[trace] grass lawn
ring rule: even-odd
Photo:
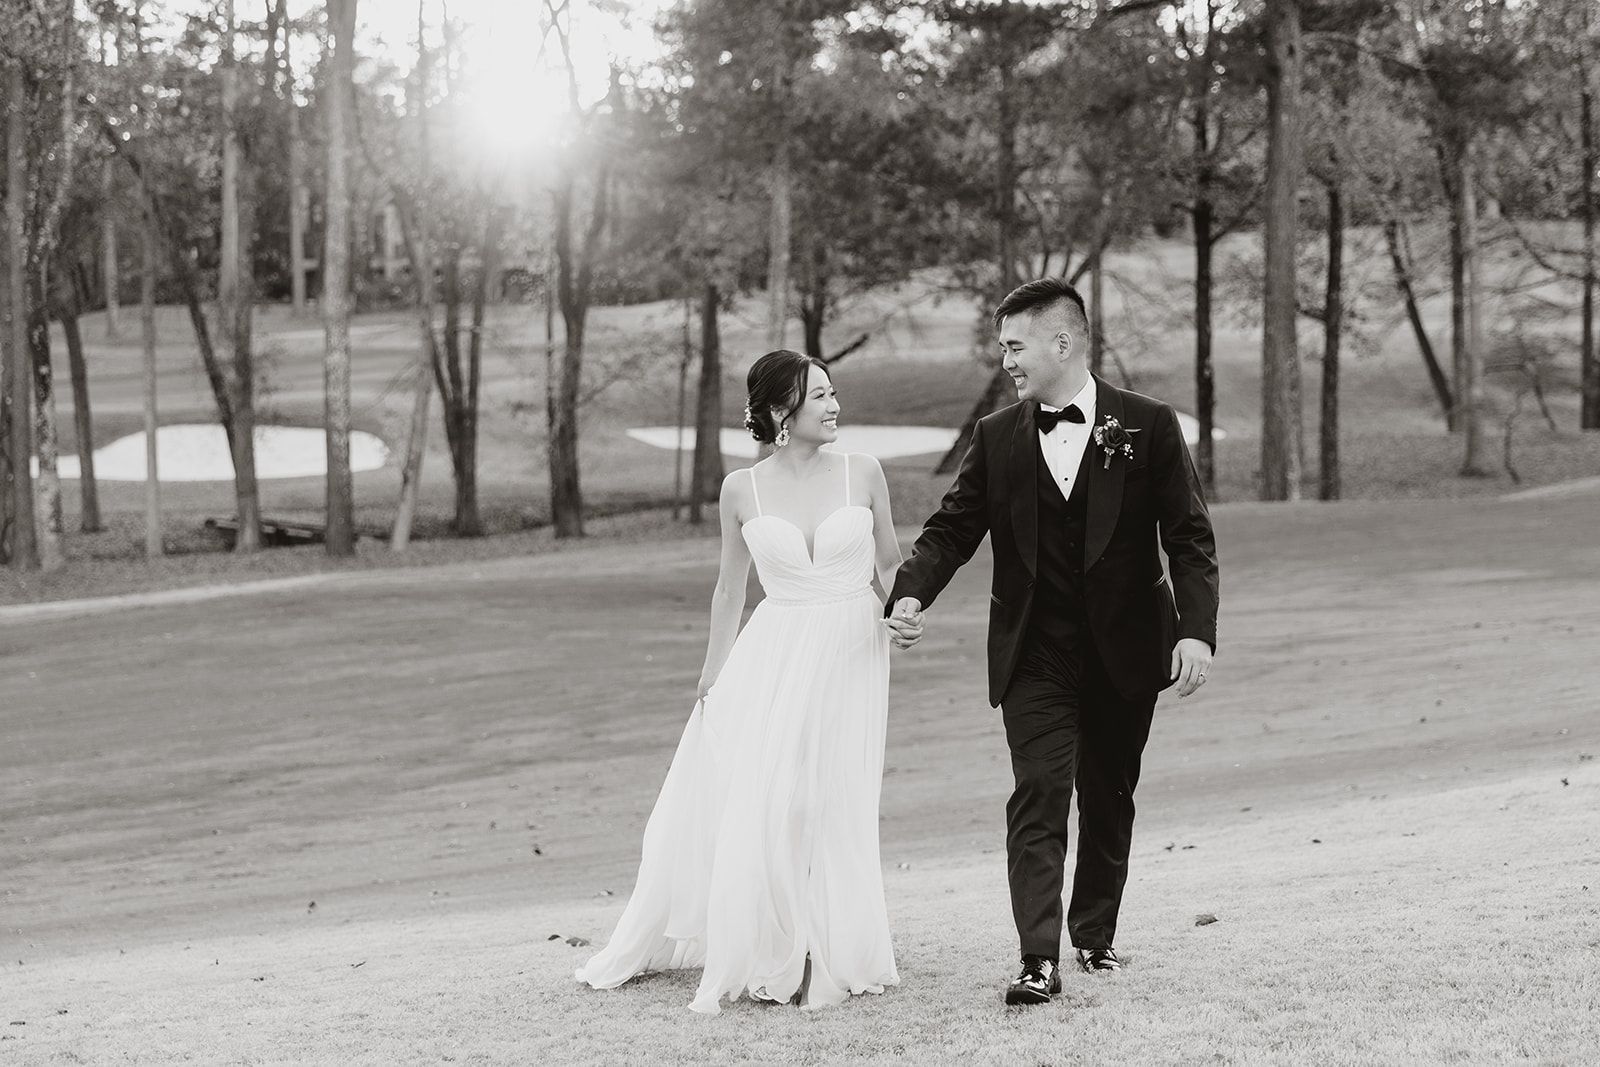
[[[1003,809],[1009,778],[999,718],[982,699],[988,561],[980,555],[939,602],[923,646],[895,659],[881,838],[902,986],[816,1014],[741,1002],[712,1020],[687,1013],[694,973],[658,975],[603,994],[570,983],[570,969],[610,931],[632,883],[640,832],[693,696],[716,557],[713,541],[655,536],[514,558],[330,575],[294,589],[56,618],[22,606],[0,611],[0,666],[8,680],[0,747],[0,1060],[9,1063],[351,1063],[882,1062],[1591,1063],[1599,1061],[1600,745],[1591,636],[1600,629],[1600,549],[1593,536],[1595,495],[1543,498],[1218,507],[1224,581],[1222,648],[1211,686],[1189,701],[1163,700],[1146,758],[1131,878],[1119,941],[1130,966],[1112,979],[1072,975],[1056,1005],[1008,1012],[998,998],[1015,956],[1004,882]]]
[[[1352,499],[1491,497],[1519,487],[1503,469],[1505,421],[1521,378],[1505,368],[1486,375],[1487,478],[1460,478],[1461,442],[1445,432],[1413,341],[1386,282],[1387,263],[1378,234],[1357,230],[1351,236],[1350,278],[1373,286],[1359,342],[1349,344],[1341,386],[1344,495]],[[467,545],[448,537],[453,493],[436,400],[417,527],[422,562],[520,555],[549,547],[544,412],[543,308],[505,305],[491,310],[486,334],[480,453],[480,500],[491,544]],[[988,335],[969,301],[939,293],[937,275],[925,274],[903,286],[874,291],[851,303],[829,335],[840,342],[870,329],[874,339],[835,368],[846,422],[958,427],[987,380],[992,360]],[[354,564],[330,564],[320,552],[272,551],[262,558],[232,560],[202,528],[205,517],[233,514],[231,483],[168,483],[163,491],[167,538],[177,558],[148,568],[142,560],[142,484],[101,482],[106,533],[79,534],[78,486],[64,483],[69,568],[54,576],[0,574],[0,604],[339,569],[395,565],[379,544]],[[591,317],[581,448],[584,500],[601,515],[672,498],[675,456],[627,437],[629,427],[674,424],[684,321],[678,303],[596,308]],[[1108,332],[1119,360],[1110,376],[1192,412],[1191,250],[1182,242],[1148,239],[1110,257],[1117,283],[1108,288]],[[1243,305],[1225,299],[1218,311],[1215,344],[1218,424],[1229,436],[1218,444],[1218,500],[1239,502],[1257,497],[1261,337]],[[1600,434],[1576,433],[1576,322],[1527,326],[1559,347],[1544,379],[1556,425],[1552,431],[1528,403],[1514,428],[1512,456],[1526,488],[1600,475]],[[383,437],[396,457],[403,451],[410,410],[409,377],[418,344],[410,311],[363,313],[352,328],[355,425]],[[322,412],[322,330],[317,318],[295,319],[281,306],[258,311],[263,421],[319,426]],[[103,445],[142,426],[140,360],[136,331],[108,342],[100,315],[84,317],[97,441]],[[210,421],[214,414],[183,309],[163,308],[158,316],[161,411],[164,423]],[[724,425],[739,425],[747,368],[762,349],[764,296],[752,293],[724,315]],[[933,510],[949,479],[931,474],[937,455],[897,459],[887,464],[900,522],[918,522]],[[263,481],[263,510],[267,516],[316,520],[324,507],[322,478]],[[358,524],[367,531],[388,529],[398,491],[398,471],[394,464],[355,477]],[[1320,335],[1308,321],[1302,337],[1308,495],[1315,496]],[[594,524],[606,536],[659,537],[670,524],[659,514]],[[1488,363],[1505,364],[1510,307],[1491,302]],[[1435,294],[1424,308],[1436,348],[1448,356],[1448,297]],[[63,448],[73,448],[70,392],[63,345],[57,344]],[[1499,282],[1525,267],[1506,246],[1495,246],[1486,269]],[[1219,253],[1224,261],[1252,256],[1256,238],[1248,234],[1229,239]],[[1548,285],[1523,298],[1566,299]]]

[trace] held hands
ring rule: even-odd
[[[1192,637],[1178,640],[1172,654],[1170,678],[1176,683],[1177,693],[1181,699],[1195,692],[1205,681],[1213,660],[1213,654],[1207,642]]]
[[[905,597],[897,601],[891,616],[883,620],[889,632],[890,641],[898,648],[908,649],[915,645],[922,637],[924,620],[920,601],[912,597]]]

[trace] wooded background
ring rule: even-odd
[[[397,497],[384,509],[391,546],[403,550],[413,536],[428,427],[441,424],[450,462],[452,533],[479,535],[480,419],[491,308],[525,304],[537,327],[523,357],[543,387],[539,446],[556,537],[582,536],[586,514],[580,445],[587,399],[633,365],[595,365],[586,340],[594,308],[662,302],[684,307],[681,417],[700,431],[680,495],[696,523],[724,473],[716,429],[726,423],[721,318],[736,301],[762,301],[766,348],[794,347],[835,363],[872,348],[874,327],[840,329],[852,301],[916,279],[971,307],[974,353],[996,363],[941,471],[954,466],[975,419],[1008,397],[983,314],[1014,284],[1045,273],[1073,279],[1091,301],[1093,370],[1124,381],[1125,327],[1107,328],[1108,255],[1156,238],[1192,246],[1192,280],[1158,298],[1183,316],[1193,366],[1196,461],[1208,486],[1217,484],[1215,330],[1224,311],[1260,328],[1259,497],[1340,496],[1340,363],[1378,317],[1402,314],[1458,460],[1438,477],[1477,477],[1511,461],[1511,427],[1528,398],[1554,429],[1561,396],[1576,397],[1574,431],[1600,429],[1600,364],[1594,340],[1597,14],[1588,0],[1260,0],[858,3],[844,0],[486,1],[467,13],[416,0],[394,33],[400,0],[1,0],[0,100],[4,121],[0,560],[21,571],[68,562],[54,346],[67,352],[82,532],[104,523],[93,471],[95,342],[140,339],[147,457],[142,552],[158,556],[167,546],[156,457],[158,309],[182,309],[193,354],[231,448],[240,553],[262,547],[254,445],[263,354],[255,326],[265,307],[322,320],[327,470],[323,523],[329,553],[353,552],[356,513],[350,468],[353,315],[412,308],[415,358],[392,386],[410,394]],[[653,42],[626,54],[603,46],[616,26]],[[1431,334],[1421,304],[1448,300],[1449,330]],[[1383,273],[1349,269],[1353,240],[1382,261]],[[1220,242],[1252,234],[1251,253],[1217,263]],[[514,8],[527,32],[482,33]],[[1315,424],[1306,431],[1304,374],[1315,374]],[[1498,375],[1499,405],[1484,400],[1488,375]],[[1503,417],[1504,461],[1490,442]],[[1518,266],[1489,272],[1489,254]]]

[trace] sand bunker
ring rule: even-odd
[[[941,453],[945,452],[955,440],[958,431],[952,428],[913,426],[846,425],[839,429],[838,445],[847,451],[867,453],[883,459]],[[758,445],[745,430],[724,428],[720,432],[720,447],[723,454],[737,458],[754,459],[758,454]],[[676,448],[680,439],[678,428],[658,426],[628,429],[628,436],[642,443],[667,450]],[[1198,441],[1198,423],[1193,417],[1180,412],[1178,417],[1182,431],[1191,447]],[[682,446],[686,451],[694,448],[696,435],[692,427],[682,430]],[[1221,429],[1213,429],[1213,440],[1222,440],[1226,435]]]
[[[158,473],[162,482],[232,481],[234,473],[226,437],[220,425],[182,424],[157,428]],[[260,480],[325,476],[326,472],[325,432],[319,428],[280,426],[257,426],[254,435],[257,475]],[[142,481],[146,478],[145,435],[142,431],[117,440],[95,451],[95,476],[100,481]],[[376,470],[387,464],[388,450],[381,439],[373,434],[353,430],[350,445],[352,471],[357,472]],[[81,475],[77,455],[65,454],[60,457],[59,472],[63,479],[76,479]]]
[[[937,453],[947,450],[956,437],[956,430],[933,427],[905,426],[869,426],[842,426],[838,433],[838,446],[848,451],[868,453],[882,459]],[[739,458],[753,459],[757,457],[759,446],[746,430],[723,428],[719,434],[722,454]],[[678,430],[673,426],[628,429],[628,435],[638,441],[658,448],[673,450],[678,444]],[[684,428],[681,446],[686,450],[694,449],[696,436],[693,428]]]

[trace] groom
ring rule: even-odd
[[[1114,971],[1121,967],[1113,944],[1130,851],[1135,786],[1158,692],[1171,684],[1185,697],[1204,684],[1215,648],[1219,581],[1213,533],[1198,477],[1171,406],[1091,377],[1086,364],[1089,332],[1083,299],[1066,281],[1048,277],[1021,285],[994,312],[1004,368],[1014,380],[1020,402],[979,420],[957,478],[899,570],[890,598],[892,639],[901,648],[921,640],[923,613],[989,534],[994,560],[988,643],[989,700],[1001,709],[1016,785],[1007,807],[1008,876],[1023,965],[1005,993],[1007,1004],[1046,1003],[1058,990],[1064,872],[1073,784],[1078,792],[1078,855],[1066,925],[1084,971]],[[1158,545],[1166,556],[1170,579],[1164,575]]]

